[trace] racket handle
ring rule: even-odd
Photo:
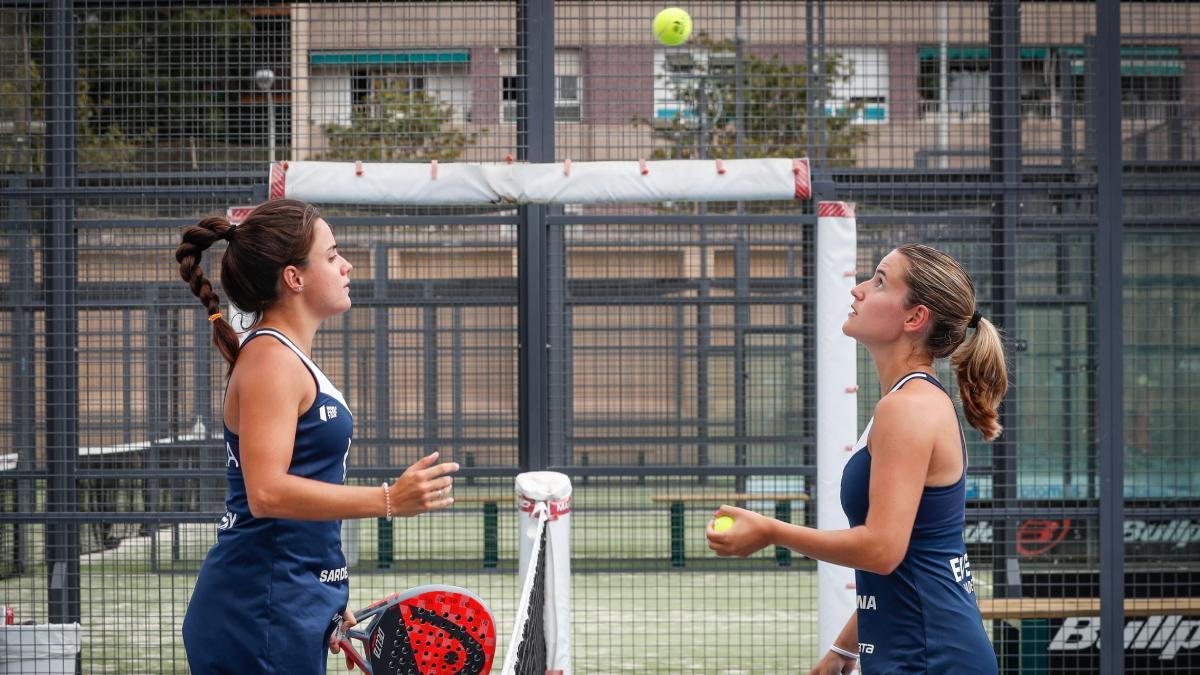
[[[348,670],[352,670],[356,664],[364,673],[370,673],[371,671],[369,666],[355,650],[349,638],[344,637],[340,640],[339,645],[346,659]]]

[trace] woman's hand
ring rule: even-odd
[[[453,479],[449,474],[458,471],[459,466],[455,461],[437,465],[438,453],[435,452],[420,459],[409,467],[405,471],[390,487],[388,491],[391,501],[391,512],[396,516],[411,516],[433,510],[445,508],[453,504],[453,499],[450,495]]]
[[[345,637],[347,630],[358,623],[352,611],[347,607],[343,613],[343,620],[341,624],[331,632],[328,647],[330,651],[335,654],[340,653],[341,649],[340,641]]]
[[[718,532],[713,529],[713,521],[709,521],[706,531],[708,546],[720,556],[734,556],[745,557],[773,543],[774,520],[754,512],[726,505],[722,505],[714,515],[714,520],[721,516],[733,517],[734,524],[724,531]]]
[[[846,657],[831,651],[827,651],[821,660],[809,671],[809,675],[848,675],[856,671],[857,667],[857,660]]]

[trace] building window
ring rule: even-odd
[[[1180,48],[1176,46],[1152,45],[1125,45],[1120,48],[1122,114],[1124,119],[1164,120],[1182,115],[1183,89],[1183,61]],[[1065,91],[1069,88],[1075,101],[1084,106],[1088,106],[1086,81],[1089,65],[1085,47],[1064,47],[1057,50],[1059,58],[1065,61],[1062,79],[1068,80],[1062,84]]]
[[[562,122],[577,122],[581,120],[583,91],[581,59],[581,50],[577,49],[564,48],[555,50],[555,120]],[[502,83],[501,94],[501,118],[503,122],[515,122],[517,118],[517,106],[519,87],[516,63],[516,50],[507,49],[500,52],[500,63]]]
[[[830,85],[831,96],[826,105],[827,114],[837,116],[845,115],[848,109],[855,108],[854,121],[860,123],[883,123],[887,121],[888,99],[890,87],[888,53],[882,48],[838,48],[834,54],[839,60],[838,72],[840,76],[834,78]]]
[[[315,53],[311,55],[313,119],[322,123],[349,124],[353,112],[376,114],[369,109],[374,94],[387,89],[422,92],[451,107],[451,119],[460,123],[470,119],[471,99],[470,64],[469,51],[405,51],[398,52]]]
[[[961,119],[988,114],[990,107],[990,49],[985,46],[951,46],[946,51],[947,82],[945,95],[948,113]],[[1022,116],[1050,117],[1052,109],[1054,74],[1048,48],[1024,46],[1020,50],[1019,80]],[[926,46],[919,49],[919,79],[918,83],[922,113],[927,116],[937,116],[941,100],[940,75],[941,49],[936,46]]]
[[[656,50],[654,57],[654,119],[665,122],[676,119],[686,122],[697,122],[699,117],[695,103],[702,96],[708,97],[719,96],[726,88],[720,84],[734,77],[736,64],[734,53],[711,53],[702,49]]]

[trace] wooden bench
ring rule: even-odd
[[[1100,616],[1100,598],[981,598],[978,602],[983,619],[1008,620],[1039,619]],[[1164,614],[1200,614],[1200,598],[1127,598],[1124,602],[1124,614],[1128,617],[1142,617]]]
[[[1049,655],[1047,650],[1050,640],[1050,620],[1077,617],[1099,617],[1101,607],[1099,598],[1091,597],[1075,598],[979,598],[978,603],[982,617],[986,620],[996,620],[1008,622],[1017,630],[1018,642],[1017,665],[1010,670],[1026,673],[1049,673]],[[1179,614],[1186,616],[1200,615],[1200,598],[1127,598],[1124,602],[1125,617],[1146,617],[1158,615]]]
[[[653,503],[670,503],[670,557],[672,566],[679,567],[685,566],[685,525],[684,521],[685,503],[702,503],[711,504],[714,510],[721,504],[734,504],[744,502],[752,502],[771,501],[775,502],[775,518],[784,522],[791,522],[791,501],[809,501],[808,493],[735,493],[713,494],[667,494],[650,496]],[[785,547],[777,546],[775,552],[776,563],[780,566],[789,566],[791,561],[791,551]]]

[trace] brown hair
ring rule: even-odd
[[[895,249],[908,260],[909,306],[924,305],[931,311],[931,328],[925,344],[933,359],[949,357],[957,378],[965,416],[970,425],[981,432],[986,440],[994,440],[1003,431],[998,421],[998,407],[1008,388],[1007,369],[1000,331],[987,318],[979,318],[973,330],[968,327],[977,311],[973,281],[954,258],[934,248],[918,244],[907,244]]]
[[[228,240],[229,244],[221,260],[220,282],[233,304],[242,310],[260,315],[278,300],[281,271],[289,265],[304,268],[314,236],[314,223],[321,216],[315,207],[298,200],[278,199],[259,204],[239,225],[231,225],[225,217],[208,217],[185,229],[175,255],[180,267],[180,273],[212,317],[220,312],[220,301],[200,266],[201,254],[219,240]],[[217,317],[212,320],[214,343],[232,369],[238,355],[239,343],[236,333],[228,322]]]

